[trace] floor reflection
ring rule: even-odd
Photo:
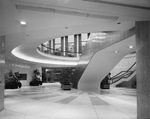
[[[5,109],[1,112],[0,113],[0,119],[55,119],[136,119],[136,113],[137,115],[136,108],[136,90],[134,89],[118,88],[111,88],[108,90],[103,90],[95,92],[87,92],[81,91],[74,89],[65,91],[60,88],[60,84],[58,83],[51,83],[49,84],[43,84],[42,86],[38,87],[22,87],[21,89],[17,89],[11,90],[9,89],[5,90]]]

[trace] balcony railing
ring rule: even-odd
[[[40,44],[42,45],[36,48],[39,50],[39,51],[48,55],[54,55],[58,56],[71,57],[79,57],[80,56],[82,52],[78,52],[66,51],[62,51],[58,49],[54,49],[46,46],[44,44]]]

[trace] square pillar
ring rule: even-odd
[[[53,44],[53,54],[55,54],[55,39],[52,40],[53,42],[52,46]]]
[[[49,54],[51,54],[51,40],[49,40],[49,47],[48,45],[49,49]]]
[[[82,35],[80,34],[78,34],[78,38],[79,42],[78,41],[79,45],[79,54],[82,53]]]
[[[68,56],[68,36],[65,36],[65,56]]]
[[[44,52],[43,43],[41,45],[41,52]]]
[[[137,63],[136,67],[137,85],[137,119],[150,119],[150,21],[139,21],[141,22],[136,22],[136,59]]]
[[[4,78],[5,66],[5,36],[0,36],[0,110],[1,112],[4,108],[4,90],[5,82]]]
[[[77,35],[74,35],[74,52],[76,58],[77,55]]]
[[[65,47],[64,44],[64,37],[61,37],[61,56],[64,56],[65,55],[64,48]]]

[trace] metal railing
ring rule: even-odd
[[[109,83],[110,85],[117,82],[118,81],[124,78],[127,78],[130,77],[137,70],[134,67],[136,65],[136,62],[129,69],[125,71],[122,71],[117,74],[116,75],[110,78],[110,80]],[[134,68],[134,69],[133,68]],[[133,70],[132,69],[133,69]]]
[[[59,56],[71,57],[75,57],[80,56],[82,52],[78,52],[64,51],[55,49],[48,47],[43,44],[40,45],[44,48],[37,47],[37,49],[41,52],[46,53],[44,54],[49,54]],[[41,50],[45,48],[47,50]],[[64,56],[64,54],[65,54],[65,55]]]

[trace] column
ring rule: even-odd
[[[77,35],[74,35],[74,46],[75,58],[77,55]]]
[[[61,37],[61,56],[64,56],[65,55],[64,48],[64,37]]]
[[[136,57],[137,63],[136,67],[137,85],[137,119],[150,119],[150,21],[144,21],[142,22],[136,22]]]
[[[51,44],[51,54],[53,54],[53,40],[50,40]]]
[[[48,45],[49,49],[49,54],[51,54],[51,40],[49,40],[49,47]]]
[[[65,36],[65,56],[68,56],[68,36]]]
[[[0,110],[1,112],[4,108],[4,81],[5,83],[4,79],[5,65],[5,36],[0,36]]]
[[[87,33],[87,38],[89,38],[90,34],[91,33]]]
[[[79,50],[78,50],[80,55],[81,52],[82,54],[82,38],[81,34],[78,34],[78,41],[79,45],[77,46],[79,46]]]
[[[53,39],[53,54],[55,54],[55,39]]]
[[[43,43],[41,45],[41,52],[44,52]]]

